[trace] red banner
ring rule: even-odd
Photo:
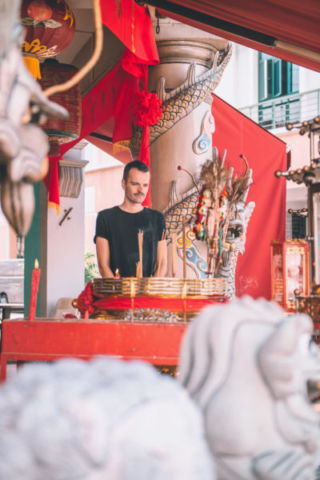
[[[60,213],[60,208],[59,185],[58,161],[62,159],[62,155],[61,157],[48,157],[49,161],[49,170],[47,176],[43,180],[48,190],[48,204],[49,208],[55,208],[58,214]]]
[[[107,27],[118,37],[128,50],[138,58],[135,61],[133,56],[130,60],[131,64],[136,62],[138,64],[144,63],[150,65],[159,63],[159,59],[154,35],[152,22],[146,7],[140,6],[133,0],[101,0],[100,3],[102,19],[103,24]]]
[[[217,147],[221,156],[226,148],[227,152],[226,159],[226,166],[234,167],[236,172],[243,173],[245,169],[244,161],[238,157],[241,153],[245,156],[253,173],[253,183],[250,188],[247,202],[255,201],[255,208],[249,221],[244,255],[239,255],[236,270],[236,288],[237,296],[248,294],[255,298],[262,296],[271,299],[271,269],[270,242],[275,239],[281,241],[285,239],[286,183],[284,178],[277,179],[274,175],[275,170],[287,170],[286,144],[255,123],[215,95],[213,95],[212,113],[215,120],[216,129],[213,135],[213,146]]]

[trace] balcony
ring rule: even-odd
[[[251,106],[238,109],[244,114],[263,127],[268,130],[284,127],[288,123],[300,122],[306,120],[312,119],[320,114],[320,89],[316,89],[308,92],[293,94],[268,100]]]

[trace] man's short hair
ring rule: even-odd
[[[132,168],[138,169],[139,171],[144,172],[149,172],[149,168],[148,165],[147,165],[141,161],[137,160],[133,160],[135,161],[132,161],[127,164],[126,165],[123,172],[123,180],[127,181],[128,179],[129,173]]]

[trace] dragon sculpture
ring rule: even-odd
[[[171,195],[173,199],[165,212],[166,224],[169,235],[176,230],[181,235],[182,216],[184,216],[191,227],[187,232],[187,262],[198,277],[205,277],[209,274],[217,278],[228,278],[228,299],[235,298],[235,273],[238,254],[244,254],[247,228],[250,218],[255,206],[254,202],[246,203],[249,188],[252,181],[252,171],[247,168],[244,174],[239,177],[233,175],[233,169],[224,168],[225,157],[220,160],[217,148],[213,148],[212,155],[212,161],[208,161],[203,165],[199,180],[191,190],[187,192],[183,198],[175,201],[175,194]],[[207,231],[212,228],[212,232]]]
[[[182,85],[170,91],[166,92],[165,87],[165,78],[161,76],[158,80],[156,90],[157,96],[162,100],[162,114],[158,123],[150,126],[150,146],[160,136],[175,126],[177,123],[188,115],[208,97],[217,86],[230,59],[232,54],[232,43],[228,47],[225,51],[216,51],[215,58],[212,67],[203,74],[196,78],[196,63],[193,62],[189,67],[186,80]],[[131,154],[134,159],[138,158],[142,136],[142,128],[136,127],[130,143]]]

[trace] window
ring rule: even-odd
[[[306,216],[297,215],[295,212],[292,215],[292,238],[297,239],[305,239],[306,237]]]
[[[298,92],[299,88],[299,73],[298,66],[271,56],[259,52],[259,102]]]
[[[298,98],[291,98],[287,99],[284,97],[299,92],[299,67],[290,63],[263,53],[259,52],[258,63],[259,61],[258,74],[259,116],[259,124],[267,128],[273,128],[283,126],[289,122],[293,122],[300,119],[300,103]]]

